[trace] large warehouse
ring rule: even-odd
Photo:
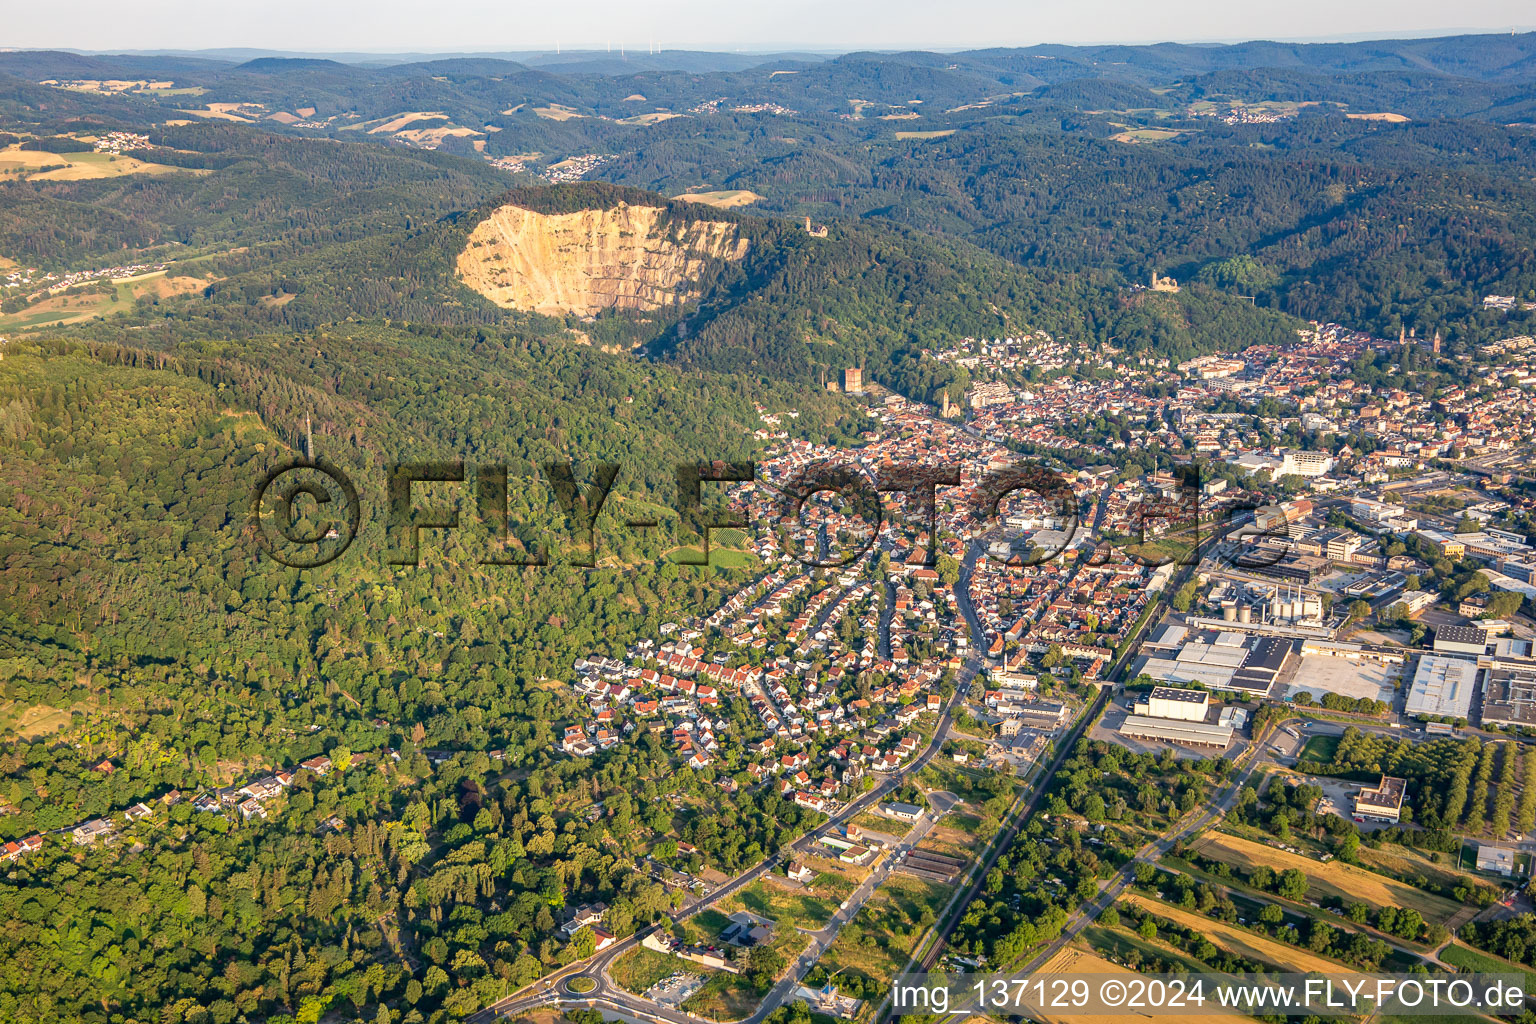
[[[1145,703],[1137,702],[1136,711],[1149,717],[1196,722],[1204,722],[1208,713],[1210,696],[1207,691],[1167,687],[1155,687],[1149,694]]]
[[[1128,738],[1173,743],[1182,745],[1226,749],[1231,743],[1234,731],[1231,725],[1215,725],[1170,719],[1162,719],[1133,714],[1127,717],[1119,730],[1120,734]]]
[[[1472,703],[1475,695],[1478,670],[1476,663],[1461,658],[1426,655],[1421,657],[1413,678],[1405,707],[1405,713],[1409,715],[1423,715],[1464,719],[1470,716]]]
[[[1498,723],[1503,724],[1536,725],[1536,669],[1496,665],[1484,670],[1482,713],[1482,724]]]
[[[1208,632],[1183,644],[1174,656],[1148,656],[1138,670],[1148,675],[1156,682],[1172,684],[1199,683],[1209,688],[1266,694],[1289,664],[1295,652],[1295,642],[1285,637],[1250,636],[1234,631],[1221,631],[1213,634]]]
[[[1436,630],[1432,648],[1438,653],[1481,655],[1487,652],[1488,638],[1484,629],[1477,626],[1445,625]]]

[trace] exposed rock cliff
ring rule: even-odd
[[[500,207],[474,229],[457,261],[458,273],[467,285],[503,307],[552,314],[574,313],[589,315],[611,308],[642,311],[657,309],[695,296],[697,282],[710,259],[740,260],[749,245],[734,223],[665,217],[662,207],[619,205],[612,208],[545,214],[510,205]]]

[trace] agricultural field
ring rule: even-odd
[[[1218,947],[1241,956],[1297,972],[1338,972],[1346,969],[1336,962],[1320,957],[1302,948],[1275,941],[1242,928],[1139,895],[1127,895],[1121,900],[1128,905],[1139,906],[1154,915],[1192,929],[1202,934]]]
[[[947,137],[955,133],[955,128],[945,130],[917,131],[895,131],[895,138],[902,141],[911,140],[927,140]]]
[[[721,209],[729,209],[747,206],[762,199],[763,196],[748,190],[719,190],[688,193],[673,196],[673,200],[699,203]]]
[[[1133,128],[1111,135],[1110,140],[1130,144],[1141,144],[1168,141],[1177,138],[1186,133],[1180,130],[1156,128]]]
[[[1330,898],[1347,902],[1364,902],[1377,907],[1390,906],[1417,909],[1426,922],[1443,925],[1462,909],[1459,904],[1357,866],[1335,861],[1324,863],[1224,833],[1210,833],[1193,843],[1191,848],[1194,853],[1248,870],[1263,863],[1277,872],[1296,867],[1308,876],[1310,898],[1319,901]]]
[[[1037,976],[1056,974],[1099,974],[1131,976],[1135,973],[1085,949],[1069,946],[1061,950],[1036,972]],[[1129,1013],[1111,1014],[1052,1014],[1043,1015],[1041,1019],[1056,1024],[1124,1024],[1147,1019],[1140,1014]],[[1250,1018],[1236,1014],[1222,1014],[1202,1014],[1200,1020],[1205,1024],[1252,1024]]]
[[[63,154],[21,149],[14,145],[0,150],[0,183],[7,181],[72,181],[119,177],[137,174],[210,174],[208,170],[188,169],[145,162],[129,156],[103,152],[67,153]]]
[[[550,120],[561,121],[585,117],[589,116],[567,106],[553,103],[548,106],[533,108],[533,112],[539,117]]]
[[[711,544],[708,562],[711,567],[733,569],[752,567],[759,564],[756,556],[750,552],[736,550]],[[666,557],[683,564],[699,564],[704,559],[703,551],[696,547],[687,546],[672,549],[666,553]]]
[[[628,125],[634,125],[647,126],[661,123],[674,118],[686,116],[678,113],[662,111],[657,111],[648,113],[636,115],[618,119],[617,123]]]
[[[166,271],[158,271],[112,282],[102,282],[111,292],[97,289],[95,284],[85,286],[87,290],[74,294],[61,294],[42,299],[15,313],[0,315],[0,330],[20,330],[33,327],[72,324],[130,309],[139,298],[163,299],[198,292],[209,284],[206,280],[182,276],[168,277]]]

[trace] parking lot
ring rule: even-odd
[[[1402,665],[1316,654],[1302,655],[1298,670],[1280,696],[1288,699],[1301,692],[1308,692],[1318,701],[1324,693],[1333,693],[1352,698],[1368,698],[1393,704],[1402,675]]]
[[[705,976],[686,972],[677,972],[656,983],[644,994],[646,998],[661,1005],[676,1009],[708,981]]]

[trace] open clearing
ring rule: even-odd
[[[941,138],[954,134],[955,129],[918,131],[895,131],[895,138],[899,140],[921,140]]]
[[[1145,908],[1149,913],[1189,928],[1209,939],[1213,944],[1232,953],[1297,972],[1340,972],[1346,970],[1342,965],[1315,955],[1304,949],[1269,939],[1235,926],[1155,900],[1139,895],[1123,897],[1126,904]]]
[[[1536,972],[1531,971],[1489,953],[1466,946],[1453,940],[1442,952],[1440,956],[1443,961],[1467,971],[1492,974],[1511,973],[1522,974],[1525,978],[1525,987],[1527,992],[1536,992]]]
[[[71,722],[72,716],[69,709],[59,709],[46,705],[33,705],[19,710],[11,703],[0,709],[0,737],[14,731],[15,735],[24,740],[32,740],[61,730]]]
[[[95,290],[73,295],[62,294],[45,298],[13,314],[0,315],[0,329],[19,330],[42,326],[55,326],[75,323],[130,309],[137,299],[147,297],[162,299],[198,292],[208,284],[207,280],[182,276],[168,277],[165,270],[113,281],[114,293],[109,295]]]
[[[671,197],[675,200],[699,203],[717,208],[726,209],[743,207],[762,199],[761,195],[748,190],[718,190],[683,194]]]
[[[559,104],[550,104],[549,106],[533,108],[533,112],[541,118],[558,121],[562,121],[589,116],[570,107]]]
[[[461,137],[478,136],[482,133],[466,127],[454,125],[440,126],[442,127],[408,129],[395,132],[395,137],[423,146],[439,146],[445,139],[456,136]]]
[[[1037,976],[1056,974],[1076,975],[1083,974],[1098,974],[1131,976],[1135,973],[1089,951],[1069,946],[1061,950],[1039,969]],[[1137,1013],[1101,1014],[1051,1014],[1042,1015],[1041,1019],[1059,1024],[1126,1024],[1133,1021],[1145,1021],[1147,1016]],[[1213,1014],[1202,1014],[1200,1020],[1209,1024],[1252,1024],[1251,1019],[1237,1014]]]
[[[851,879],[820,870],[809,884],[798,888],[776,877],[760,879],[722,902],[719,909],[728,914],[743,910],[772,920],[780,925],[814,930],[823,927],[837,910],[839,904],[854,892],[855,884]]]
[[[405,112],[367,129],[368,134],[392,133],[397,132],[418,121],[450,120],[449,116],[442,112]]]
[[[905,965],[917,940],[927,929],[916,926],[926,913],[936,916],[953,888],[923,881],[911,876],[893,874],[880,885],[853,919],[844,926],[831,946],[819,961],[831,972],[842,970],[886,983]],[[898,938],[894,930],[898,927],[906,934]]]
[[[1309,878],[1309,895],[1315,900],[1330,897],[1347,902],[1363,902],[1377,907],[1389,905],[1417,909],[1426,921],[1443,924],[1462,909],[1456,903],[1362,868],[1335,861],[1324,863],[1221,833],[1210,833],[1195,842],[1192,848],[1198,854],[1249,870],[1262,863],[1277,871],[1293,868],[1301,869]]]
[[[135,174],[165,174],[176,173],[209,174],[209,170],[187,169],[145,162],[132,157],[102,152],[59,154],[21,149],[13,145],[0,150],[0,180],[59,181],[118,177]]]
[[[1109,137],[1113,141],[1131,144],[1135,144],[1159,142],[1174,139],[1185,133],[1181,130],[1154,128],[1137,128],[1120,132]]]
[[[638,995],[643,993],[658,981],[674,973],[681,972],[702,975],[708,972],[699,965],[639,945],[615,961],[608,971],[615,983],[625,990]]]
[[[710,545],[708,564],[712,567],[733,569],[750,567],[758,564],[756,556],[751,553]],[[673,548],[665,553],[665,557],[682,564],[702,564],[703,554],[701,549],[694,547]]]
[[[1346,117],[1350,119],[1387,122],[1392,123],[1404,123],[1410,120],[1407,116],[1390,112],[1376,112],[1372,113],[1347,113]]]
[[[618,119],[617,123],[627,125],[637,125],[646,126],[661,123],[671,119],[686,116],[678,113],[663,111],[657,111],[648,113],[630,116]]]

